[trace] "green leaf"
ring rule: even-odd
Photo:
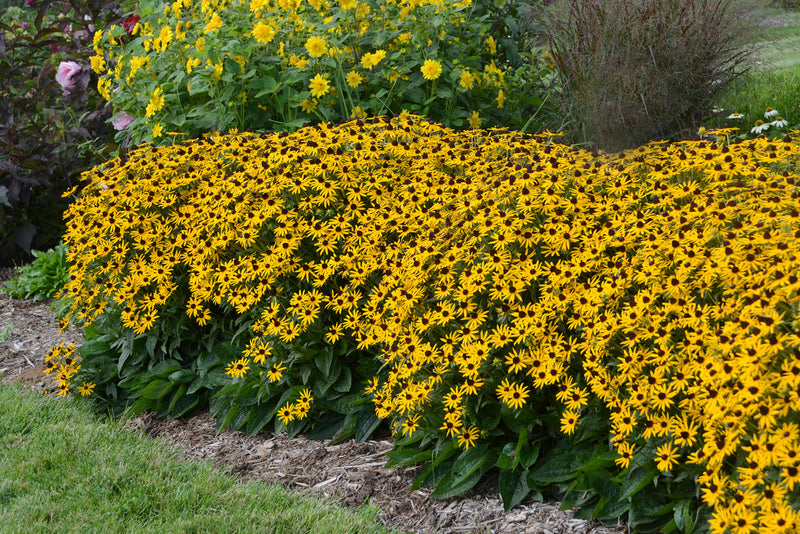
[[[210,93],[210,86],[207,81],[199,77],[192,77],[188,90],[190,95],[195,95],[203,93]],[[192,116],[191,112],[186,115]]]
[[[337,379],[334,384],[333,389],[340,393],[348,393],[352,386],[352,373],[349,367],[345,366],[341,366],[341,371]]]
[[[387,468],[396,466],[403,467],[409,467],[426,461],[431,459],[431,451],[427,450],[420,451],[414,448],[409,448],[407,449],[395,450],[387,452],[386,456],[390,458],[389,462],[386,465]]]
[[[371,406],[366,408],[358,413],[354,438],[359,442],[365,442],[380,425],[382,421],[375,413]]]
[[[331,440],[330,444],[333,445],[340,443],[353,436],[355,433],[358,416],[355,414],[349,414],[345,417],[342,425]]]
[[[224,67],[224,71],[234,74],[239,74],[241,71],[241,65],[237,62],[229,58],[226,58],[223,63]]]
[[[560,451],[556,451],[549,459],[545,461],[543,465],[534,471],[530,473],[531,479],[537,483],[544,484],[565,482],[575,477],[575,473],[571,465],[570,458]]]
[[[539,456],[541,444],[539,441],[533,444],[526,444],[520,450],[518,448],[517,457],[521,465],[526,469],[530,468],[535,463]]]
[[[199,405],[201,398],[195,394],[187,394],[182,397],[170,407],[172,418],[178,418],[182,417]]]
[[[309,379],[313,370],[311,365],[306,364],[306,365],[299,366],[299,373],[303,384],[309,384]]]
[[[443,499],[453,497],[464,493],[470,490],[480,481],[482,474],[480,470],[478,470],[465,477],[461,478],[454,477],[451,471],[438,483],[430,496],[433,498],[438,498]]]
[[[155,347],[159,339],[155,336],[149,335],[146,338],[146,349],[147,353],[151,358],[155,357]]]
[[[481,445],[470,448],[462,453],[452,466],[451,471],[455,483],[457,483],[462,479],[470,475],[474,472],[481,469],[486,462],[489,455],[489,448],[485,445]]]
[[[181,384],[185,384],[190,382],[197,376],[192,370],[188,369],[180,369],[171,373],[168,377],[171,383]]]
[[[175,406],[181,398],[183,398],[188,388],[187,384],[181,384],[178,388],[173,394],[168,408],[168,413],[172,414]]]
[[[111,346],[108,341],[111,336],[106,335],[84,342],[77,351],[85,358],[93,356],[97,356],[111,351]]]
[[[651,482],[658,473],[658,471],[654,466],[650,469],[644,468],[634,468],[626,479],[622,482],[620,499],[626,499],[636,494]]]
[[[268,75],[262,75],[260,79],[261,90],[256,93],[255,98],[257,99],[269,94],[273,94],[277,92],[280,86],[276,80],[272,77]]]
[[[149,370],[150,375],[154,377],[165,377],[176,371],[181,370],[181,365],[177,361],[172,359],[168,359],[158,363]],[[156,337],[151,339],[157,339]]]
[[[314,362],[317,367],[323,374],[326,378],[330,375],[331,371],[331,367],[334,357],[333,351],[329,346],[324,350],[320,351],[314,359]]]
[[[142,397],[136,400],[133,404],[129,409],[132,414],[136,415],[152,409],[156,402],[155,400]]]
[[[445,86],[438,86],[436,92],[436,96],[443,99],[449,99],[453,97],[453,93],[451,89]]]
[[[514,469],[515,465],[517,462],[516,453],[516,449],[513,443],[507,443],[503,448],[495,464],[498,468],[504,471]]]
[[[530,492],[527,482],[528,469],[519,472],[507,470],[501,471],[498,477],[498,489],[502,497],[504,508],[506,512],[518,505]]]
[[[307,435],[308,438],[314,440],[327,440],[332,438],[342,426],[345,418],[341,413],[329,412],[324,415],[315,423],[313,428]]]
[[[628,500],[624,500],[608,498],[602,498],[594,510],[593,513],[594,518],[606,521],[616,520],[620,518],[630,510],[630,503]]]
[[[175,385],[164,379],[158,379],[149,383],[141,392],[141,397],[146,399],[157,400],[163,397],[174,389]]]

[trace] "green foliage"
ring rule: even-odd
[[[546,20],[550,48],[561,82],[561,97],[572,121],[568,131],[573,139],[607,150],[631,148],[654,139],[664,139],[694,133],[703,120],[708,117],[718,95],[749,66],[747,62],[753,51],[745,46],[749,19],[740,7],[741,2],[722,0],[645,0],[567,0],[555,4]]]
[[[15,278],[4,283],[4,289],[12,298],[40,300],[54,298],[69,279],[67,256],[67,246],[63,243],[45,252],[32,250],[34,261],[15,270]]]
[[[67,205],[61,194],[76,185],[81,172],[104,159],[111,136],[105,104],[97,92],[88,62],[93,28],[114,19],[114,4],[100,0],[85,2],[38,2],[36,7],[9,8],[0,18],[0,264],[29,258],[31,248],[47,248],[56,244],[63,229],[61,214]],[[61,61],[74,61],[82,68],[70,78],[74,85],[70,92],[64,92],[55,79]]]
[[[118,114],[135,119],[117,136],[134,144],[146,141],[166,142],[211,131],[295,130],[305,124],[384,114],[421,113],[450,126],[525,125],[542,107],[547,70],[540,60],[541,50],[521,45],[528,30],[515,18],[522,9],[513,2],[385,2],[376,0],[333,2],[286,0],[274,2],[232,0],[213,3],[176,2],[168,6],[156,1],[141,2],[138,25],[113,26],[102,33],[94,49],[105,59],[99,88]]]

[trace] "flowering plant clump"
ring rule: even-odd
[[[793,137],[728,144],[709,140],[651,144],[625,153],[603,155],[502,129],[455,132],[415,116],[303,128],[293,134],[217,134],[168,147],[145,146],[86,174],[87,187],[67,215],[72,277],[66,289],[73,319],[92,325],[117,312],[125,331],[152,355],[171,343],[168,333],[197,324],[195,338],[238,327],[223,349],[204,349],[200,363],[152,358],[126,378],[148,403],[163,399],[165,412],[183,387],[210,389],[221,424],[257,429],[275,418],[280,425],[308,421],[322,435],[333,411],[352,416],[336,427],[340,436],[376,424],[363,415],[352,385],[364,386],[378,417],[388,419],[398,439],[391,457],[395,464],[429,463],[418,481],[436,483],[435,497],[467,492],[487,473],[497,472],[497,485],[508,506],[548,491],[602,520],[624,516],[633,528],[692,530],[706,524],[714,532],[766,528],[792,533],[798,526],[800,355],[797,240],[800,236],[800,143]],[[135,351],[94,370],[96,375],[125,368]],[[81,350],[84,374],[98,349]],[[201,375],[215,359],[217,378]],[[100,390],[103,379],[81,375]]]
[[[100,90],[118,113],[135,117],[120,135],[129,135],[132,142],[171,140],[174,132],[190,136],[218,130],[293,130],[304,124],[325,121],[335,122],[368,115],[398,114],[403,111],[422,113],[448,125],[463,127],[524,123],[520,106],[529,91],[516,91],[510,84],[507,63],[495,38],[488,34],[490,16],[467,0],[386,2],[377,0],[332,2],[289,0],[224,0],[206,1],[178,0],[166,6],[161,2],[140,2],[141,16],[133,25],[113,26],[94,35]]]
[[[788,120],[779,114],[778,110],[768,106],[764,111],[763,115],[752,118],[745,114],[737,112],[730,113],[725,116],[724,120],[720,119],[719,122],[731,127],[732,135],[739,139],[743,139],[752,138],[761,135],[771,138],[779,138],[785,136],[790,130],[790,124]],[[748,122],[752,124],[752,128],[747,126]],[[742,126],[740,131],[735,127]]]

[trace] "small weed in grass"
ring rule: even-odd
[[[207,463],[179,461],[175,451],[161,442],[124,429],[118,423],[98,420],[81,399],[67,400],[41,397],[17,387],[0,386],[0,515],[5,532],[132,532],[183,533],[187,532],[354,533],[382,533],[387,531],[377,522],[375,509],[367,508],[354,512],[323,500],[300,496],[274,486],[257,483],[240,484],[234,476],[217,470]]]

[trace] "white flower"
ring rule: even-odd
[[[744,117],[744,115],[740,113],[736,112],[733,113],[726,117],[728,119],[739,119]]]
[[[765,112],[764,114],[765,118],[770,118],[777,117],[778,115],[778,111],[770,107],[768,107]]]
[[[757,120],[755,126],[751,129],[751,133],[758,134],[759,134],[765,131],[769,128],[770,124],[771,123],[764,123],[763,121],[759,120]]]
[[[778,116],[776,120],[770,123],[773,126],[777,128],[781,128],[782,127],[787,126],[788,122],[784,119],[782,117]]]

